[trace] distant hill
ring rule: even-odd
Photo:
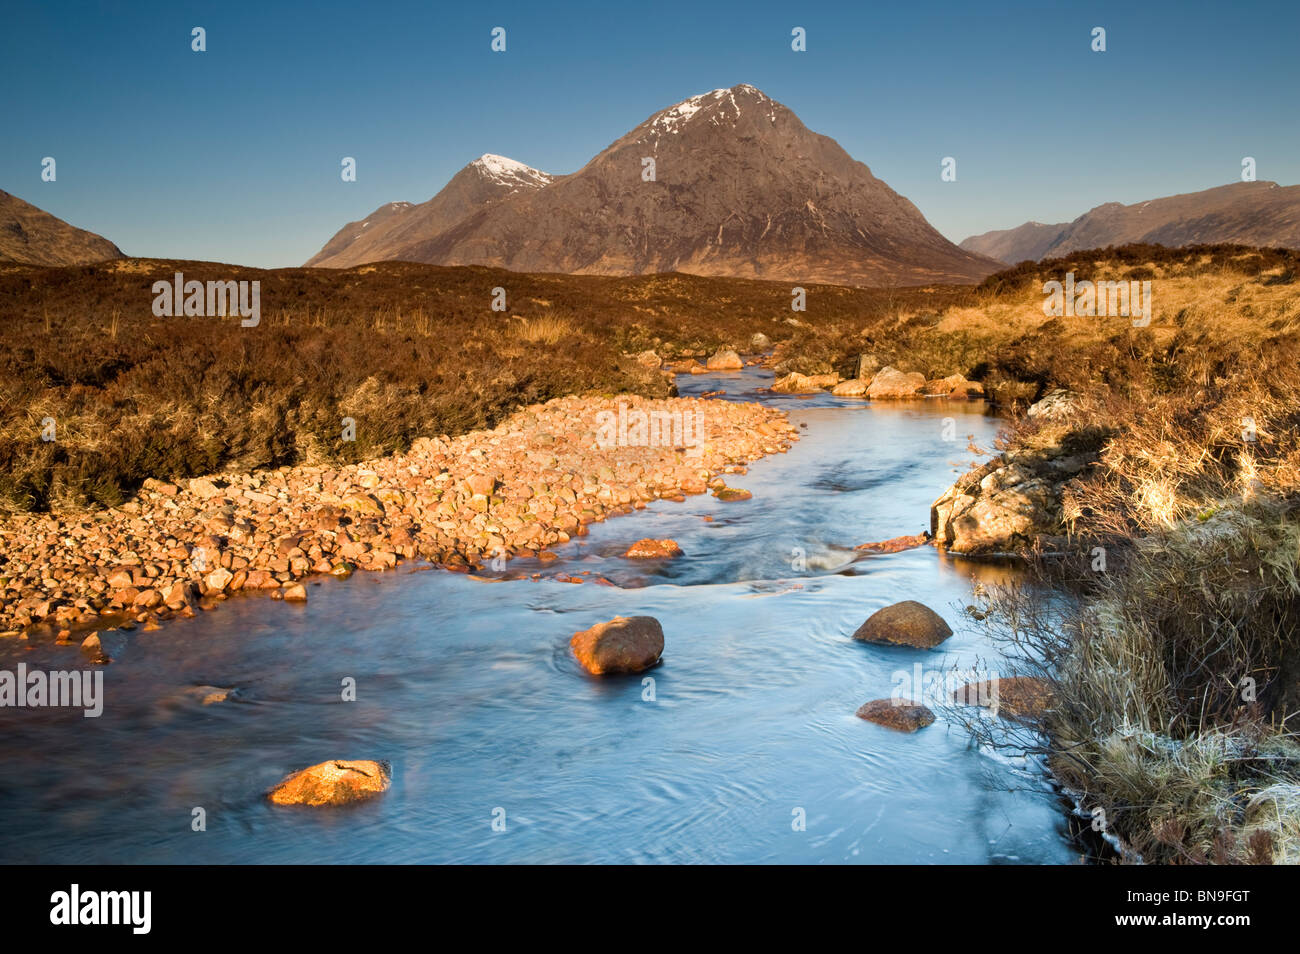
[[[501,157],[486,156],[464,168],[435,198],[419,206],[396,203],[344,228],[307,264],[343,266],[389,258],[445,265],[489,265],[520,271],[610,275],[634,275],[676,271],[701,275],[864,286],[876,285],[974,282],[997,270],[998,263],[958,248],[935,230],[912,203],[892,190],[830,138],[809,131],[792,111],[751,86],[741,85],[695,96],[650,116],[571,175],[554,177]],[[654,181],[643,179],[644,159],[654,159]]]
[[[123,251],[102,236],[78,228],[0,189],[0,261],[41,265],[77,265],[125,257]]]
[[[1066,255],[1081,250],[1136,243],[1146,243],[1177,247],[1198,244],[1230,243],[1262,247],[1300,248],[1300,186],[1283,187],[1271,181],[1240,183],[1128,205],[1106,202],[1071,222],[1052,225],[1030,222],[1012,229],[988,232],[965,239],[960,245],[965,250],[1010,264]]]

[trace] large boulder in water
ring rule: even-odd
[[[938,545],[953,552],[970,554],[1014,552],[1029,547],[1039,535],[1056,532],[1059,522],[1061,485],[1059,481],[1002,456],[963,476],[931,505],[931,532]]]
[[[892,729],[908,732],[913,732],[931,724],[936,720],[933,713],[927,706],[894,699],[876,699],[863,704],[855,713],[858,717]]]
[[[383,761],[361,760],[330,760],[296,772],[281,782],[270,792],[269,797],[273,803],[283,805],[344,805],[368,799],[381,794],[389,788],[392,776],[390,763]]]
[[[727,349],[721,349],[708,358],[706,365],[707,370],[739,370],[743,368],[743,362],[735,351]]]
[[[874,376],[866,393],[868,398],[875,400],[886,399],[903,399],[917,397],[920,390],[925,383],[925,376],[916,372],[903,372],[891,367],[885,367]]]
[[[596,675],[640,672],[656,664],[661,657],[664,647],[664,635],[659,621],[649,616],[619,617],[574,634],[571,640],[571,646],[576,658],[587,671]]]
[[[628,558],[639,559],[662,559],[675,557],[683,554],[681,547],[672,539],[664,539],[644,538],[633,543],[623,555]]]
[[[885,607],[872,615],[853,635],[854,640],[885,645],[901,645],[916,648],[933,648],[951,636],[953,631],[938,614],[919,602],[908,600]]]

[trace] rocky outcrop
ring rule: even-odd
[[[1085,471],[1096,459],[1092,453],[1070,453],[1058,441],[1028,444],[992,459],[960,478],[931,505],[931,533],[937,546],[962,555],[1012,553],[1029,549],[1040,537],[1054,537],[1062,533],[1062,496],[1064,485]],[[1056,421],[1072,412],[1074,405],[1072,395],[1055,391],[1029,409],[1029,416]]]
[[[855,713],[860,718],[893,729],[906,732],[914,732],[933,723],[935,719],[933,712],[926,706],[893,699],[876,699],[863,704]]]
[[[1069,390],[1055,389],[1047,393],[1038,401],[1027,409],[1026,414],[1030,419],[1055,420],[1067,417],[1077,409],[1079,396]]]
[[[854,640],[884,645],[898,645],[916,648],[934,648],[952,635],[952,630],[938,614],[919,602],[908,600],[882,608],[872,615],[853,635]]]
[[[391,767],[388,762],[365,760],[330,760],[296,772],[277,785],[269,794],[269,800],[278,805],[338,806],[366,800],[380,795],[390,787],[392,775]]]
[[[938,546],[956,553],[969,554],[1011,553],[1030,547],[1038,535],[1055,532],[1059,521],[1060,502],[1059,487],[1030,469],[1002,455],[962,477],[931,505],[931,533]]]
[[[865,397],[870,381],[859,378],[855,378],[836,384],[832,389],[832,394],[836,396],[847,397]]]
[[[660,660],[664,647],[664,636],[660,621],[648,616],[619,617],[574,634],[571,640],[571,647],[579,663],[590,673],[597,675],[640,672],[653,666]]]

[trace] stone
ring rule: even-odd
[[[725,370],[739,370],[743,368],[743,363],[736,351],[725,349],[720,349],[707,359],[706,369],[710,371]]]
[[[300,602],[306,602],[308,598],[307,592],[302,583],[292,583],[282,589],[282,597],[285,601]]]
[[[931,533],[937,545],[954,553],[967,554],[1013,553],[1030,548],[1038,535],[1058,532],[1061,484],[1086,464],[1075,460],[1067,470],[1051,479],[1037,474],[1035,469],[1003,455],[964,475],[933,503],[931,509]]]
[[[590,673],[597,675],[640,672],[656,664],[661,657],[664,647],[664,637],[661,625],[657,619],[647,616],[619,617],[574,634],[571,640],[571,647],[579,663]]]
[[[1041,399],[1029,407],[1025,414],[1030,418],[1052,420],[1068,417],[1078,406],[1078,394],[1062,389],[1056,389],[1049,392]]]
[[[737,502],[752,499],[752,493],[747,490],[741,488],[721,487],[713,490],[713,496],[723,502]]]
[[[269,800],[278,805],[336,806],[360,802],[380,795],[390,787],[392,775],[390,763],[384,761],[362,760],[330,760],[309,767],[291,775],[278,784],[269,794]]]
[[[204,685],[188,687],[180,692],[180,696],[195,701],[204,706],[214,705],[227,701],[235,691],[233,689]]]
[[[921,393],[926,396],[936,396],[947,397],[959,391],[963,393],[970,383],[960,374],[954,374],[946,377],[925,382],[921,389]]]
[[[858,717],[889,728],[906,732],[914,732],[933,723],[935,719],[933,712],[926,706],[893,699],[875,699],[864,704],[855,712]]]
[[[882,368],[882,362],[873,354],[863,353],[858,355],[853,378],[868,381]]]
[[[365,514],[379,516],[384,514],[383,505],[373,495],[362,493],[355,493],[344,498],[341,502],[343,506],[360,514]]]
[[[662,539],[644,538],[633,543],[623,555],[628,558],[641,559],[655,559],[676,557],[682,555],[683,551],[675,541],[670,539]]]
[[[207,575],[205,579],[206,584],[209,590],[213,592],[221,592],[228,586],[233,579],[233,574],[228,570],[224,568],[218,568]]]
[[[862,551],[882,554],[895,553],[923,546],[929,541],[929,534],[923,533],[915,535],[895,537],[888,540],[859,545],[855,549]]]
[[[998,716],[1011,721],[1028,722],[1037,722],[1055,705],[1055,688],[1050,681],[1037,677],[1014,676],[996,678],[968,684],[954,691],[953,698],[956,703],[988,707]]]
[[[860,378],[856,378],[841,382],[832,388],[832,394],[836,396],[853,397],[860,397],[865,396],[869,386],[869,381]]]
[[[792,393],[813,392],[832,387],[839,382],[839,374],[804,375],[796,372],[792,372],[774,382],[772,386],[773,391],[785,393]]]
[[[189,491],[204,501],[224,494],[224,489],[218,487],[216,481],[209,477],[200,477],[189,480]]]
[[[868,397],[874,400],[887,399],[903,399],[916,397],[919,390],[926,383],[923,374],[912,372],[905,373],[890,367],[885,367],[874,376],[866,392]]]
[[[750,349],[756,352],[768,350],[771,346],[771,340],[764,334],[758,331],[750,338]]]
[[[130,570],[126,569],[122,569],[115,572],[108,577],[108,585],[114,589],[123,589],[132,587],[134,584],[134,577]]]
[[[907,600],[884,607],[866,620],[853,635],[853,639],[880,645],[898,645],[916,648],[934,648],[952,635],[952,630],[938,614],[919,602]]]

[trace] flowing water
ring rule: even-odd
[[[683,395],[726,388],[726,399],[759,399],[780,405],[804,430],[790,453],[764,459],[728,482],[755,493],[751,501],[725,503],[700,495],[594,525],[548,565],[513,562],[501,581],[415,568],[314,582],[305,606],[240,596],[195,619],[122,635],[104,672],[106,703],[99,719],[66,709],[0,709],[0,861],[79,863],[544,862],[1065,863],[1075,859],[1060,809],[1031,772],[971,745],[963,728],[941,711],[936,723],[910,736],[867,723],[853,714],[861,702],[890,695],[901,673],[996,665],[996,652],[961,612],[976,576],[1009,570],[946,560],[929,547],[865,558],[851,547],[925,529],[929,504],[973,459],[966,440],[990,448],[998,424],[977,404],[935,402],[891,404],[753,393],[772,376],[751,370],[681,379]],[[270,806],[264,793],[289,771],[330,758],[387,758],[395,770],[392,788],[379,799],[341,810]],[[620,614],[658,617],[667,647],[660,666],[640,676],[592,678],[579,669],[567,647],[571,633]],[[876,608],[911,597],[937,609],[956,632],[938,651],[877,647],[853,642],[849,636]],[[74,649],[0,642],[0,668],[65,669],[82,664]],[[674,538],[686,555],[655,566],[620,558],[628,543],[646,536]],[[238,688],[230,702],[204,707],[183,694],[195,684]],[[207,831],[191,830],[196,807],[204,810]],[[341,701],[348,678],[356,680],[356,701]],[[555,580],[588,572],[584,586]]]

